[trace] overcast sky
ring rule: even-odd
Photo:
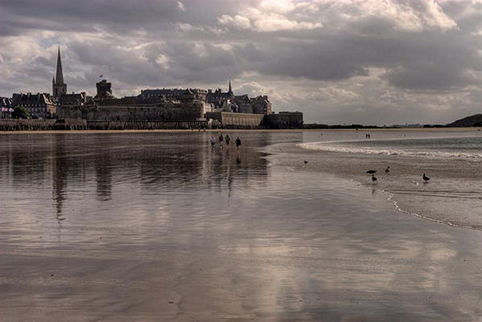
[[[51,92],[51,81],[55,71],[57,44],[61,47],[65,80],[69,91],[83,90],[95,95],[95,85],[101,74],[112,83],[114,96],[136,95],[144,88],[177,87],[226,88],[228,80],[232,78],[235,94],[269,95],[275,110],[299,110],[305,113],[305,122],[383,124],[408,123],[445,123],[468,115],[482,112],[482,0],[186,0],[178,1],[162,0],[0,0],[0,96],[10,96],[14,92]]]

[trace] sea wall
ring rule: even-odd
[[[301,128],[303,125],[303,116],[300,112],[272,114],[267,115],[263,114],[236,113],[226,112],[207,112],[205,120],[132,120],[128,117],[119,117],[120,121],[110,116],[108,120],[96,119],[82,119],[76,118],[56,119],[34,119],[30,120],[16,119],[4,119],[0,120],[0,131],[43,130],[126,130],[173,129],[195,129],[216,128],[239,129],[274,128],[274,129],[287,128]],[[105,110],[98,113],[107,113]],[[68,114],[71,116],[77,114]],[[138,109],[135,113],[139,113]]]
[[[38,119],[5,119],[0,121],[0,131],[16,131],[57,130],[81,130],[88,129],[87,124],[85,120],[72,120]]]
[[[45,120],[34,120],[12,119],[0,120],[0,131],[34,131],[57,130],[140,130],[163,129],[205,129],[209,126],[208,121],[90,121],[78,119],[61,119],[57,120],[51,119]]]
[[[216,124],[220,124],[219,126],[223,128],[240,128],[247,129],[258,128],[263,127],[265,115],[263,114],[237,113],[227,112],[210,112],[206,113],[206,119],[211,119],[217,121]]]
[[[269,128],[276,129],[303,128],[303,112],[281,112],[274,114],[276,113],[266,115],[265,125]]]
[[[71,118],[84,119],[88,121],[196,121],[204,118],[204,110],[205,106],[201,103],[195,103],[186,104],[166,104],[166,106],[147,105],[143,106],[131,106],[127,105],[123,106],[115,105],[86,106],[76,107],[60,107],[58,110],[58,118]]]
[[[87,127],[92,130],[144,130],[167,129],[204,129],[208,128],[208,121],[87,121]]]

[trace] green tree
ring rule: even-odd
[[[13,113],[12,112],[12,117],[16,119],[26,119],[30,118],[30,115],[27,110],[23,107],[19,106],[20,107],[15,107]]]

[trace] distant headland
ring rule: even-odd
[[[312,123],[304,124],[303,128],[308,129],[386,129],[415,128],[449,128],[472,127],[482,127],[482,114],[476,114],[455,121],[451,123],[445,124],[400,124],[385,126],[355,124],[332,125]]]

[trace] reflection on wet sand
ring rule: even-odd
[[[28,189],[35,186],[46,188],[50,185],[47,178],[51,178],[52,200],[55,210],[57,220],[64,220],[66,200],[79,189],[85,194],[95,180],[97,201],[108,201],[112,199],[112,187],[124,183],[139,183],[138,188],[147,192],[162,189],[166,190],[195,189],[206,186],[222,191],[226,186],[229,190],[235,180],[246,185],[253,181],[261,185],[268,174],[267,162],[256,148],[268,144],[269,138],[265,137],[255,141],[253,146],[237,152],[233,146],[216,146],[214,150],[207,147],[207,135],[143,135],[139,137],[124,135],[87,135],[75,136],[63,134],[61,135],[13,136],[5,136],[2,148],[4,157],[0,159],[2,174],[2,183],[10,183],[19,189]]]
[[[56,213],[55,214],[60,227],[61,227],[61,222],[65,219],[63,216],[63,205],[65,200],[65,196],[67,184],[67,177],[70,171],[69,163],[65,157],[65,136],[55,136],[54,139],[55,145],[55,149],[53,150],[54,156],[50,159],[53,160],[53,164],[52,177],[53,181],[52,186],[53,196],[53,200],[55,204]]]
[[[243,147],[238,154],[234,147],[208,147],[209,136],[202,133],[169,134],[51,135],[2,137],[0,143],[1,202],[0,208],[0,320],[109,320],[222,321],[226,320],[311,321],[394,321],[449,321],[474,320],[481,315],[481,254],[473,247],[482,241],[479,231],[462,231],[395,212],[382,192],[358,187],[354,182],[311,171],[295,155],[292,162],[284,155],[267,156],[257,148],[278,142],[302,140],[300,134],[250,133],[243,134]]]

